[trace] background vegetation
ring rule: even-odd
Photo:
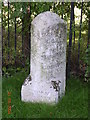
[[[13,3],[15,2],[9,3],[3,2],[2,4],[1,15],[2,23],[1,21],[2,27],[2,52],[3,60],[2,58],[3,74],[3,117],[10,118],[31,117],[35,118],[40,117],[52,117],[57,118],[55,117],[66,118],[77,118],[81,117],[86,118],[88,114],[87,108],[88,104],[87,100],[88,100],[87,82],[88,82],[90,74],[90,40],[90,2],[85,3],[67,2],[41,2],[37,2]],[[25,103],[21,102],[20,98],[20,94],[21,86],[24,80],[30,72],[30,52],[31,40],[30,33],[31,23],[34,18],[39,14],[45,11],[51,11],[56,13],[63,19],[67,22],[67,62],[66,60],[67,68],[67,81],[66,94],[58,104],[58,105],[54,106],[50,106],[45,104],[39,104]],[[7,95],[8,91],[11,91],[11,102],[12,114],[9,115],[7,111],[8,110],[7,105],[8,97]]]
[[[72,3],[57,2],[51,3],[53,2],[42,2],[36,3],[32,2],[28,3],[11,3],[7,2],[9,3],[2,3],[2,32],[3,54],[3,74],[6,75],[10,75],[11,71],[14,71],[11,68],[11,65],[13,69],[14,67],[15,67],[17,71],[21,69],[27,67],[29,70],[30,58],[30,31],[31,21],[40,13],[46,11],[51,11],[57,13],[60,17],[66,21],[67,21],[67,75],[69,78],[70,74],[72,74],[84,77],[88,77],[88,72],[90,68],[88,64],[88,56],[90,49],[89,45],[90,37],[90,10],[90,2],[86,3],[78,3],[70,2]],[[8,71],[9,66],[10,68]],[[85,74],[86,72],[86,76]]]

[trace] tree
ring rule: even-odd
[[[78,70],[78,74],[79,72],[80,62],[79,64],[80,60],[80,47],[81,35],[81,31],[82,27],[81,29],[82,25],[82,17],[83,5],[83,1],[82,4],[81,9],[81,13],[80,26],[79,38],[78,43],[78,66],[77,64]]]
[[[3,1],[2,4],[2,9],[1,13],[2,15],[1,19],[2,23],[2,67],[3,65]]]
[[[61,17],[63,20],[63,14],[62,12],[62,17]],[[64,4],[63,3],[62,1],[62,8]],[[63,11],[63,10],[62,9],[62,11]]]
[[[9,60],[9,55],[10,43],[10,37],[9,24],[9,1],[8,3],[8,62]]]
[[[70,24],[70,30],[69,37],[69,41],[68,54],[68,61],[67,72],[67,76],[70,77],[70,72],[71,68],[70,63],[71,65],[71,54],[72,40],[72,28],[73,16],[74,16],[73,13],[74,6],[74,2],[71,2],[71,11]]]
[[[74,11],[74,7],[73,9],[73,24],[74,34],[74,38],[73,47],[74,49],[75,41],[75,18]]]
[[[15,66],[16,64],[16,52],[17,40],[16,42],[17,38],[16,31],[17,31],[16,24],[16,16],[15,19]]]

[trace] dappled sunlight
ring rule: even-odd
[[[75,24],[78,24],[79,26],[80,22],[81,12],[81,9],[80,9],[75,6],[74,10],[75,12]],[[82,18],[82,22],[84,22],[86,18],[86,17],[85,13]]]

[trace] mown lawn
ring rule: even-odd
[[[7,78],[3,77],[3,81],[2,83],[3,87],[2,94],[3,99],[2,100],[2,108],[3,106],[2,112],[3,118],[87,118],[88,116],[88,92],[87,83],[83,82],[83,81],[81,78],[80,80],[77,78],[71,77],[68,81],[67,79],[67,84],[65,96],[63,97],[57,105],[53,105],[41,104],[35,103],[37,104],[31,103],[25,103],[21,101],[21,96],[20,98],[21,91],[21,87],[23,83],[25,78],[26,78],[28,74],[24,72],[23,72],[14,73],[16,74],[11,77],[9,77]],[[8,114],[8,99],[11,98],[11,114]],[[12,92],[11,93],[10,97],[8,96],[8,92]]]

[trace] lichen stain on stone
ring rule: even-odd
[[[56,91],[60,91],[60,85],[58,85],[62,82],[60,81],[56,82],[58,81],[51,81],[51,83],[53,87]]]
[[[26,86],[30,81],[30,85],[31,84],[30,80],[31,82],[32,80],[30,73],[24,82],[23,85]]]

